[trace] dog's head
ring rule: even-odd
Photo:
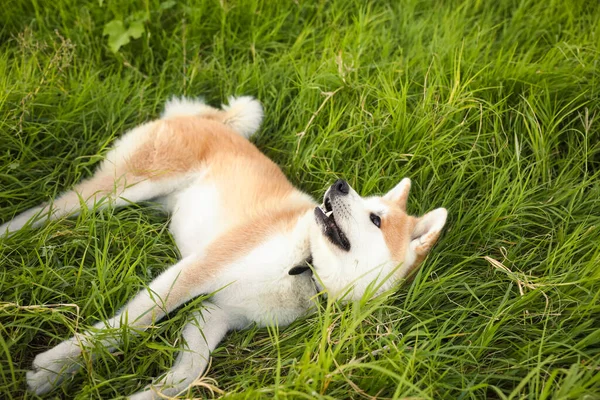
[[[447,212],[444,208],[438,208],[420,217],[406,215],[406,204],[411,184],[410,179],[406,178],[384,196],[362,198],[344,180],[338,180],[325,193],[323,205],[314,210],[316,224],[311,235],[311,247],[314,267],[319,278],[330,296],[339,296],[348,291],[346,299],[359,299],[371,284],[378,286],[380,291],[389,289],[393,283],[418,267],[437,240],[446,220]]]

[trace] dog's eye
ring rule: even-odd
[[[371,213],[370,216],[370,218],[374,225],[376,225],[379,229],[381,225],[381,218],[375,214]]]

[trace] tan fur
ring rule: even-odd
[[[406,197],[403,196],[394,202],[388,202],[389,211],[382,220],[382,224],[381,228],[387,245],[392,255],[393,259],[397,262],[402,262],[405,256],[405,252],[412,238],[411,235],[418,221],[418,218],[408,215],[404,211],[406,204]],[[439,236],[439,232],[427,235],[421,238],[421,244],[415,248],[416,258],[408,271],[401,268],[398,271],[404,276],[409,276],[418,269],[437,240]]]
[[[405,213],[398,203],[386,201],[388,207],[388,211],[382,218],[381,228],[383,235],[394,261],[399,262],[404,260],[407,245],[410,241],[410,236],[415,223],[414,218]]]
[[[158,306],[153,308],[145,322],[149,323],[160,318],[180,305],[186,300],[195,297],[194,292],[215,277],[223,268],[247,254],[267,238],[278,232],[291,229],[298,219],[312,208],[312,204],[298,204],[289,208],[284,208],[274,212],[266,213],[262,216],[238,225],[226,232],[206,248],[205,252],[206,256],[198,258],[182,269],[175,281],[164,293],[157,292],[153,294],[159,299]]]
[[[164,178],[174,174],[180,174],[196,169],[207,168],[207,179],[214,183],[222,195],[223,207],[231,211],[227,219],[240,222],[262,214],[264,209],[269,209],[291,195],[296,191],[277,165],[260,152],[254,145],[221,123],[199,117],[178,117],[156,122],[149,131],[148,138],[127,161],[127,169],[136,175],[148,176],[152,179]]]
[[[400,209],[401,211],[406,212],[406,208],[410,189],[410,185],[407,185],[407,189],[401,193],[399,197],[395,200],[396,206],[396,207]]]
[[[389,210],[382,220],[381,228],[387,245],[395,262],[402,262],[405,256],[405,252],[411,240],[411,235],[419,219],[408,215],[402,210],[406,205],[406,199],[401,198],[396,202],[387,202]],[[409,275],[418,269],[437,240],[439,236],[440,232],[436,232],[421,237],[421,244],[415,248],[416,258],[408,271],[401,273],[404,275]],[[405,271],[401,269],[398,271]]]
[[[238,210],[247,213],[251,210],[253,214],[269,207],[271,203],[277,203],[296,191],[277,165],[260,152],[254,145],[221,123],[199,117],[178,117],[156,122],[149,133],[147,141],[127,160],[127,169],[136,174],[148,176],[153,179],[166,177],[170,175],[184,173],[191,170],[208,167],[207,178],[216,184],[224,202],[236,202],[235,208],[230,204],[224,204],[225,209]],[[236,218],[249,216],[235,215]]]
[[[240,157],[244,158],[263,159],[264,168],[270,171],[276,170],[287,181],[277,166],[261,153],[255,146],[223,124],[214,120],[202,117],[188,116],[155,121],[149,128],[146,140],[139,147],[129,158],[127,162],[127,169],[134,173],[142,175],[160,172],[166,175],[184,172],[188,171],[208,162],[212,163]]]
[[[137,176],[125,170],[123,166],[119,166],[111,173],[108,171],[102,171],[96,174],[91,178],[76,185],[73,190],[75,192],[85,200],[91,199],[100,200],[101,198],[110,194],[114,194],[117,196],[121,193],[128,187],[140,182],[145,179],[143,177]],[[74,198],[74,202],[79,200]]]

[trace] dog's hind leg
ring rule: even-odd
[[[13,219],[0,226],[0,236],[20,229],[29,223],[31,227],[38,227],[48,220],[54,220],[70,215],[76,215],[84,205],[89,208],[97,207],[99,209],[109,206],[117,207],[166,195],[175,190],[188,178],[183,173],[171,174],[167,177],[161,179],[160,171],[152,171],[150,164],[146,169],[141,171],[132,168],[129,161],[131,157],[144,152],[143,146],[156,135],[156,130],[161,128],[155,121],[132,129],[115,143],[113,149],[108,152],[105,159],[100,165],[92,177],[81,182],[49,203],[32,208],[20,214]],[[149,164],[152,160],[148,160],[145,164]]]
[[[192,314],[183,330],[182,335],[185,342],[182,347],[172,368],[163,376],[159,378],[146,390],[130,396],[130,400],[162,399],[174,396],[188,389],[201,375],[207,367],[210,355],[226,334],[232,327],[231,323],[226,312],[209,302],[205,302],[203,310]]]
[[[20,214],[10,221],[0,226],[0,236],[6,233],[10,233],[20,229],[29,223],[30,227],[38,227],[49,220],[55,220],[67,216],[73,216],[79,213],[82,206],[90,208],[102,209],[108,206],[118,207],[133,203],[150,199],[163,195],[179,183],[175,180],[164,182],[153,181],[139,177],[125,175],[116,179],[105,174],[99,174],[77,185],[71,190],[64,193],[50,203],[41,205],[30,209]]]

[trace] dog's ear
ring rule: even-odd
[[[402,210],[406,210],[406,206],[409,193],[411,186],[411,180],[408,178],[404,178],[392,189],[386,194],[383,197],[385,200],[397,203]]]
[[[444,208],[439,208],[429,212],[417,219],[411,237],[411,243],[410,245],[417,255],[417,261],[420,262],[428,253],[436,242],[439,236],[441,231],[445,224],[447,216],[447,210]]]

